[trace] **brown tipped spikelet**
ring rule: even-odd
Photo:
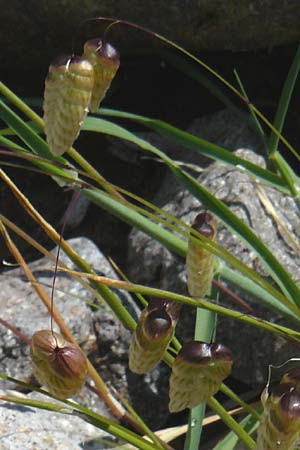
[[[50,150],[54,155],[59,156],[63,154],[68,148],[72,146],[80,131],[81,126],[88,111],[88,106],[90,102],[94,83],[94,73],[92,64],[86,59],[82,57],[63,57],[56,61],[50,65],[49,72],[45,82],[44,101],[43,107],[44,111],[45,133]]]
[[[129,367],[131,371],[139,374],[143,374],[153,369],[161,360],[170,342],[174,335],[174,331],[179,314],[179,306],[170,302],[154,301],[149,303],[148,307],[144,309],[141,315],[136,329],[132,337],[129,352]]]
[[[81,389],[87,375],[87,361],[85,356],[81,350],[74,344],[66,341],[64,337],[56,333],[49,330],[41,330],[33,334],[31,348],[31,356],[33,364],[33,371],[34,375],[41,385],[47,386],[49,392],[60,399],[64,399],[76,395]]]
[[[190,237],[188,244],[188,249],[186,262],[187,272],[187,281],[189,294],[194,297],[203,297],[210,294],[213,276],[213,265],[214,255],[199,246]],[[207,212],[205,212],[198,215],[195,219],[192,225],[192,228],[210,240],[215,240],[217,232],[217,222],[214,216]]]
[[[94,71],[94,78],[95,80],[89,107],[90,112],[96,112],[99,107],[101,102],[105,96],[118,69],[120,64],[119,54],[115,48],[110,44],[100,39],[93,39],[86,42],[84,46],[84,55],[88,61],[92,64]]]
[[[256,450],[294,450],[300,448],[300,390],[298,385],[300,380],[300,368],[294,368],[284,375],[279,385],[274,389],[272,393],[268,392],[266,387],[261,396],[262,404],[264,409],[261,422],[258,429]]]
[[[207,400],[218,391],[223,380],[230,374],[233,361],[231,351],[222,344],[211,344],[198,341],[191,341],[183,346],[172,366],[172,373],[170,379],[170,385],[169,398],[170,396],[169,408],[170,412],[177,412],[187,408],[192,408]]]

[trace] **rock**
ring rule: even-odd
[[[52,59],[61,53],[72,52],[72,39],[76,36],[76,47],[80,50],[83,39],[102,35],[106,25],[98,22],[83,22],[89,18],[101,16],[125,19],[135,22],[195,50],[245,50],[271,47],[299,40],[300,34],[299,28],[300,12],[297,2],[270,0],[258,1],[240,0],[230,0],[224,3],[217,0],[197,0],[183,2],[179,0],[164,2],[154,0],[141,3],[137,0],[108,0],[104,1],[89,0],[84,2],[68,0],[51,2],[44,0],[27,2],[22,8],[17,0],[12,0],[8,3],[4,0],[0,0],[0,6],[2,13],[2,24],[0,35],[3,51],[0,57],[1,70],[16,70],[17,65],[44,70]],[[131,52],[148,48],[154,40],[144,33],[119,24],[109,34],[121,49]]]
[[[167,420],[167,375],[161,385],[160,368],[146,377],[138,377],[128,373],[127,355],[132,334],[122,326],[102,301],[97,300],[80,284],[65,274],[57,273],[54,301],[56,307],[61,313],[66,323],[106,383],[128,398],[148,424],[158,427]],[[0,301],[1,317],[29,338],[39,329],[50,329],[50,318],[48,312],[31,286],[25,278],[21,269],[13,269],[0,274]],[[31,375],[31,363],[28,346],[24,343],[11,331],[0,324],[0,372],[18,379],[27,380]],[[72,248],[91,264],[98,274],[114,278],[118,277],[106,258],[92,242],[85,238],[77,238],[68,241]],[[53,264],[47,258],[28,264],[36,278],[50,295],[53,273],[49,268]],[[90,391],[85,386],[75,400],[82,405],[86,406],[103,415],[110,415],[104,403]],[[139,311],[130,295],[124,291],[116,292],[123,304],[137,321]],[[19,409],[6,406],[1,413],[8,428],[13,417],[19,417]],[[32,429],[37,431],[39,420],[43,423],[47,420],[45,414],[39,419],[39,409],[34,412],[35,422]],[[12,389],[14,384],[0,379],[0,389]],[[56,446],[56,436],[52,436],[54,442],[47,444],[47,449],[70,448]],[[76,268],[61,251],[61,259],[72,268]],[[49,432],[37,432],[40,439],[48,439]],[[78,428],[78,434],[74,435],[73,448],[77,448],[75,442],[82,430]],[[9,446],[12,442],[3,438],[0,443]],[[160,395],[163,390],[165,395],[164,407],[161,407],[162,399]],[[149,402],[141,402],[142,391]],[[83,427],[82,440],[86,439],[86,431]],[[75,423],[67,426],[71,433]],[[99,309],[92,308],[91,304],[98,305]],[[47,430],[52,429],[52,420]],[[27,417],[30,422],[33,413]],[[32,448],[24,445],[22,448]],[[41,445],[37,448],[46,448]]]
[[[38,410],[30,407],[3,402],[1,402],[0,415],[0,424],[1,450],[25,450],[45,449],[50,450],[82,450],[82,443],[87,443],[96,438],[105,438],[107,434],[84,421],[80,418],[69,414],[54,413],[46,410]],[[50,400],[38,393],[31,393],[27,395],[30,399],[42,401],[48,401]],[[98,450],[105,448],[98,441]],[[84,448],[88,450],[90,445],[88,443]],[[1,389],[0,394],[6,394]],[[57,403],[54,399],[50,403]],[[13,393],[15,395],[20,395],[20,393]]]
[[[215,113],[193,120],[186,130],[186,132],[231,151],[233,151],[246,145],[248,149],[256,150],[260,155],[263,151],[262,142],[255,132],[249,121],[249,115],[241,112],[237,113],[229,109],[223,109]],[[161,144],[162,140],[156,137],[153,142],[150,138],[150,142],[167,152],[173,159],[192,165],[194,172],[202,172],[211,163],[211,159],[192,151],[190,151],[180,145],[168,142]],[[170,201],[175,192],[181,191],[181,185],[168,169],[163,182],[160,181],[160,188],[155,198],[155,202],[160,205],[164,205]]]
[[[300,257],[299,252],[294,251],[279,232],[275,222],[258,196],[257,189],[257,182],[249,178],[246,173],[215,162],[204,170],[198,178],[199,183],[227,205],[239,217],[251,227],[288,271],[297,282],[299,278]],[[241,381],[254,384],[264,382],[267,378],[268,364],[282,363],[290,357],[295,355],[296,349],[290,344],[286,344],[284,340],[262,331],[253,328],[227,319],[219,318],[217,339],[232,349],[235,363],[232,374]],[[139,231],[133,230],[130,235],[129,243],[128,266],[130,279],[135,282],[187,294],[185,262],[184,261]],[[168,186],[170,190],[158,194],[159,199],[168,199],[162,208],[190,225],[201,208],[200,203],[187,191],[176,184],[175,189],[168,183],[163,183],[164,187]],[[292,198],[279,192],[271,187],[263,186],[263,191],[271,202],[282,223],[295,235],[295,239],[299,243],[298,231],[300,226],[300,221],[296,204]],[[224,247],[249,266],[266,277],[266,272],[255,254],[244,246],[236,236],[232,234],[220,223],[218,234],[218,242]],[[183,314],[184,326],[178,328],[184,339],[192,338],[193,330],[193,316],[189,310],[189,314]],[[238,149],[234,154],[264,167],[264,159],[249,149]],[[274,313],[268,313],[255,302],[254,307],[260,316],[282,323],[282,319]],[[227,306],[235,308],[222,293],[219,301]],[[232,148],[234,148],[234,135],[231,134]],[[236,141],[240,146],[240,138]]]

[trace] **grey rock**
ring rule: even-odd
[[[1,402],[0,413],[0,446],[2,450],[38,450],[42,449],[57,450],[82,450],[82,444],[97,438],[105,438],[107,434],[84,421],[75,415],[56,413],[44,410],[37,410],[33,408],[9,403],[5,402]],[[32,393],[27,395],[31,399],[42,401],[50,401],[39,393]],[[104,449],[98,441],[98,450]],[[21,394],[12,392],[15,396]],[[1,395],[6,392],[0,390]],[[50,403],[57,403],[54,399]],[[83,448],[88,449],[87,445]]]
[[[90,38],[102,35],[105,25],[98,22],[83,23],[85,19],[101,16],[127,19],[149,28],[189,47],[197,50],[210,49],[230,49],[239,50],[263,48],[270,48],[277,45],[300,40],[299,25],[300,13],[297,1],[288,1],[266,0],[262,1],[232,0],[225,2],[218,0],[174,0],[167,2],[152,0],[146,2],[118,0],[101,1],[97,0],[76,1],[72,0],[55,1],[35,0],[20,4],[18,0],[7,1],[1,0],[2,22],[0,37],[3,49],[8,49],[0,55],[1,68],[16,67],[16,61],[22,66],[41,68],[43,63],[48,62],[61,53],[71,52],[72,37],[76,34],[80,43],[83,35]],[[144,33],[131,30],[125,26],[116,26],[111,34],[120,46],[128,51],[149,47],[152,39]]]
[[[228,109],[223,109],[215,113],[199,118],[197,118],[189,125],[185,131],[204,140],[224,148],[228,150],[233,151],[246,145],[248,149],[256,150],[259,154],[263,152],[263,144],[251,125],[249,121],[249,115],[240,112],[238,113]],[[211,160],[200,153],[193,152],[175,143],[165,143],[160,139],[150,137],[150,142],[162,149],[172,158],[188,165],[187,168],[192,168],[194,172],[203,172],[207,166],[211,165]],[[181,190],[181,185],[171,173],[167,171],[166,175],[155,198],[155,202],[159,205],[164,205],[169,202],[174,194]]]
[[[290,196],[285,195],[270,187],[262,186],[255,180],[249,178],[245,172],[215,162],[205,169],[198,178],[199,183],[221,200],[259,236],[271,251],[289,272],[295,280],[299,282],[300,254],[294,250],[279,231],[274,220],[258,197],[257,186],[260,185],[284,225],[293,233],[298,244],[300,220],[296,204]],[[232,349],[235,360],[233,375],[245,382],[254,384],[264,382],[267,378],[268,364],[282,363],[297,352],[295,347],[281,339],[260,330],[255,329],[227,319],[220,318],[217,338]],[[133,281],[181,293],[187,293],[185,264],[182,259],[174,255],[161,245],[139,231],[133,230],[129,238],[128,264],[130,277]],[[158,194],[158,198],[168,199],[162,208],[190,225],[203,206],[186,190],[167,183],[163,183],[164,192]],[[218,242],[243,262],[263,275],[267,275],[263,265],[252,251],[248,250],[238,237],[229,232],[221,223],[218,232]],[[183,339],[192,338],[193,329],[193,314],[189,313],[183,314],[184,325],[178,327]],[[234,154],[264,167],[264,159],[249,149],[238,149]],[[267,313],[266,309],[254,304],[255,311],[272,321],[283,323],[282,318],[273,313]],[[227,306],[236,308],[223,294],[219,300]],[[231,134],[232,144],[234,148],[234,134]],[[238,134],[237,145],[241,142]]]

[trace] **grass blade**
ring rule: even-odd
[[[100,113],[108,116],[129,119],[142,124],[154,130],[163,136],[177,143],[181,144],[190,150],[220,162],[236,169],[245,170],[254,177],[284,192],[289,192],[283,180],[277,175],[270,171],[256,165],[248,161],[238,157],[231,152],[223,148],[190,134],[162,121],[124,112],[105,109],[101,109]],[[93,123],[94,118],[88,117],[82,129],[94,131],[99,131],[100,122],[97,129],[97,122]]]
[[[273,125],[276,130],[281,133],[282,131],[286,116],[289,106],[291,98],[295,85],[299,73],[300,65],[300,46],[299,46],[289,71],[286,79],[284,85],[278,105]],[[277,151],[278,147],[279,139],[277,134],[271,133],[269,140],[269,147],[270,157]]]
[[[113,123],[96,118],[90,118],[85,125],[86,130],[101,132],[133,142],[141,148],[161,158],[173,173],[194,196],[208,209],[214,214],[234,233],[240,237],[247,247],[253,250],[258,256],[274,280],[280,287],[282,291],[286,295],[300,308],[300,290],[283,267],[273,255],[263,242],[257,238],[256,234],[226,206],[201,185],[192,177],[184,171],[170,158],[164,153],[146,141],[136,136],[127,130]]]
[[[232,431],[231,432],[227,434],[225,438],[214,447],[213,450],[234,450],[239,441],[239,439],[237,435]],[[259,424],[259,421],[254,419],[251,415],[247,415],[239,424],[241,428],[242,427],[246,433],[250,435],[256,430]]]
[[[0,117],[18,136],[35,154],[51,159],[53,159],[51,154],[45,141],[28,125],[10,108],[0,99]]]

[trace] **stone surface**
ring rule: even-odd
[[[299,251],[294,251],[277,228],[275,221],[258,196],[257,185],[255,181],[239,170],[215,163],[207,167],[198,177],[198,181],[219,199],[223,201],[234,213],[249,225],[298,282],[299,278],[300,257]],[[283,339],[275,338],[269,334],[252,328],[220,317],[217,338],[232,349],[235,362],[232,374],[243,381],[255,384],[266,380],[268,364],[281,363],[298,352],[295,347],[285,343]],[[139,231],[134,230],[130,233],[128,262],[130,279],[138,283],[145,284],[186,294],[186,273],[184,261]],[[157,197],[165,210],[191,225],[201,208],[200,202],[168,177],[163,184],[163,192],[159,192]],[[264,185],[263,190],[284,225],[293,233],[299,246],[299,237],[300,221],[296,205],[292,198]],[[232,234],[220,223],[218,237],[220,244],[248,265],[263,275],[266,275],[264,267],[253,252],[245,248],[236,235]],[[241,145],[242,136],[238,131],[235,143],[235,134],[228,120],[227,125],[227,133],[219,135],[218,144],[232,149]],[[247,148],[235,151],[237,155],[264,167],[263,158]],[[184,326],[179,328],[183,333],[184,338],[191,338],[193,328],[193,315],[190,311],[183,314]],[[261,316],[282,323],[282,319],[274,314],[267,315],[266,310],[255,303],[255,308]],[[255,138],[244,137],[244,144],[254,149]],[[232,306],[226,297],[221,295],[220,301],[228,306]],[[213,127],[213,120],[211,120],[211,131]],[[218,137],[218,126],[215,131]],[[227,139],[230,135],[230,146]]]
[[[85,19],[98,16],[115,17],[130,20],[147,27],[197,51],[206,49],[213,50],[228,49],[238,50],[268,48],[290,42],[299,41],[300,35],[299,27],[300,11],[296,0],[279,1],[275,0],[229,0],[225,2],[218,0],[174,0],[167,2],[156,0],[141,2],[137,0],[87,0],[83,2],[78,0],[61,0],[57,1],[37,0],[22,2],[12,0],[8,3],[4,0],[0,0],[0,8],[2,12],[2,23],[0,35],[3,51],[0,57],[1,68],[16,67],[16,63],[28,67],[32,65],[37,68],[46,67],[53,58],[62,53],[71,52],[74,33],[76,33],[76,45],[79,49],[83,37],[95,37],[102,34],[105,25],[94,22],[82,23]],[[152,44],[153,39],[143,33],[124,26],[118,26],[109,33],[121,48],[130,52],[147,47]]]
[[[33,408],[4,402],[1,402],[0,409],[0,446],[1,450],[38,450],[42,449],[61,450],[82,450],[82,444],[93,440],[100,437],[104,438],[106,433],[89,424],[78,417],[68,414],[55,413],[43,410],[37,410]],[[32,393],[27,395],[32,400],[48,401],[50,400],[37,393]],[[98,442],[98,450],[105,448]],[[84,448],[89,450],[88,443]],[[55,399],[50,402],[55,404]],[[14,395],[21,395],[13,392]],[[0,394],[5,393],[0,390]]]
[[[80,284],[65,274],[58,273],[55,288],[54,302],[68,326],[106,383],[128,399],[150,426],[157,427],[163,426],[168,417],[167,404],[168,369],[160,367],[147,376],[136,376],[128,372],[128,350],[131,338],[130,332],[123,327],[101,300],[97,299]],[[60,437],[60,423],[66,423],[66,434],[62,442],[71,434],[77,422],[67,422],[70,416],[62,416],[57,427],[58,431],[54,432],[51,441],[51,430],[54,430],[57,414],[49,422],[49,427],[44,426],[48,416],[38,410],[33,413],[30,408],[20,409],[5,405],[0,408],[1,421],[10,431],[12,421],[16,420],[16,427],[13,437],[9,431],[0,442],[7,449],[14,441],[15,447],[27,449],[44,448],[40,442],[47,440],[47,449],[78,448],[80,442],[92,439],[94,435],[87,426],[78,427],[78,433],[73,433],[74,437],[70,447],[60,447],[57,443]],[[48,312],[20,269],[13,269],[0,274],[0,301],[1,317],[29,338],[37,330],[50,327],[50,318]],[[26,381],[31,374],[31,364],[28,346],[24,343],[11,331],[0,324],[0,372]],[[72,248],[91,264],[98,274],[113,278],[117,277],[109,262],[94,244],[86,238],[77,238],[68,241]],[[50,295],[53,273],[50,261],[44,258],[29,265],[37,280]],[[110,413],[101,400],[85,387],[74,400],[106,416]],[[130,295],[124,291],[116,292],[121,301],[136,320],[138,318],[139,310]],[[0,389],[13,389],[14,385],[8,381],[0,380]],[[75,267],[62,252],[60,258],[71,267]],[[24,418],[24,433],[20,438],[18,430]],[[28,431],[28,446],[22,445]],[[31,446],[36,438],[37,447]],[[98,309],[93,308],[91,304],[98,305]],[[139,401],[143,395],[145,402]],[[85,449],[93,448],[86,444]],[[151,404],[152,408],[147,407]]]

